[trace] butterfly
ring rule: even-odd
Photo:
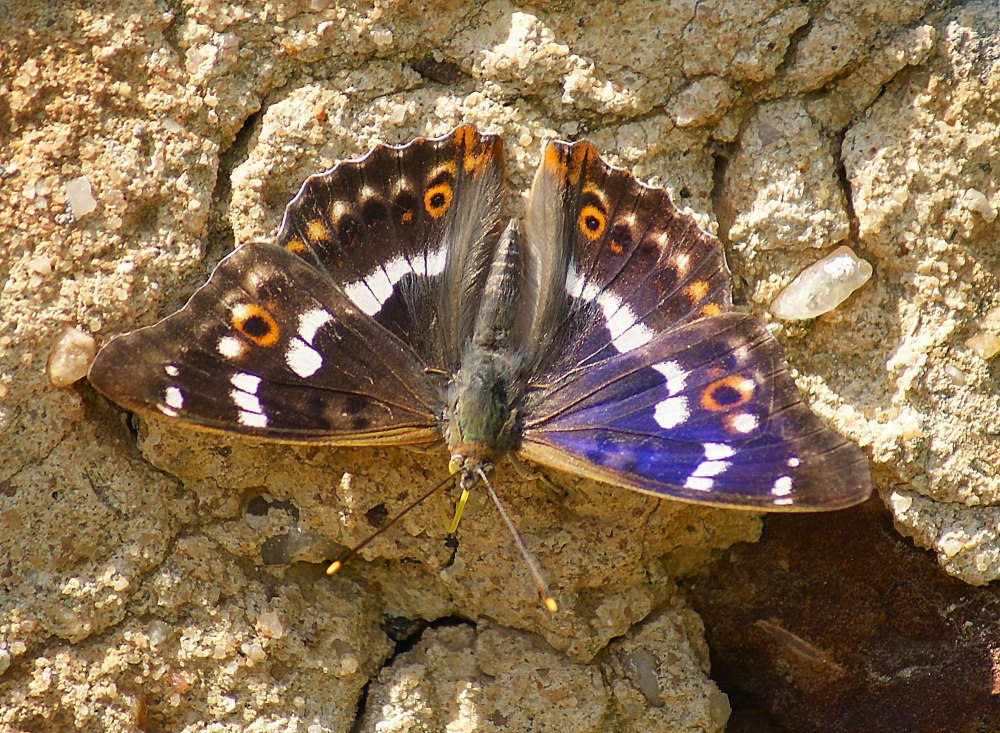
[[[275,243],[246,243],[227,256],[181,310],[153,325],[113,339],[103,347],[89,370],[94,388],[130,411],[175,419],[196,427],[273,441],[344,446],[444,444],[464,497],[504,455],[655,496],[724,507],[771,511],[833,510],[862,502],[872,492],[869,467],[862,450],[823,424],[801,399],[778,343],[755,317],[733,310],[730,275],[721,244],[673,205],[666,191],[642,184],[626,171],[603,162],[591,142],[550,142],[543,150],[521,221],[505,218],[502,198],[505,182],[502,139],[464,125],[438,138],[418,138],[402,146],[379,145],[365,156],[309,177],[287,207]]]

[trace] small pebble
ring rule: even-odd
[[[55,342],[50,350],[47,366],[48,377],[53,386],[61,388],[67,387],[85,376],[96,353],[96,343],[92,336],[74,327],[67,327]]]
[[[965,345],[969,348],[981,358],[986,361],[990,360],[1000,352],[1000,338],[993,333],[980,332],[967,339]]]
[[[964,195],[964,201],[968,209],[979,213],[986,222],[991,222],[995,220],[998,212],[985,194],[979,190],[969,188]]]
[[[74,218],[78,220],[96,209],[97,202],[92,193],[91,185],[87,176],[81,176],[67,182],[65,186],[66,193]]]
[[[833,310],[870,279],[874,270],[870,263],[857,257],[849,247],[841,246],[829,255],[803,270],[771,303],[770,312],[782,320],[797,320],[813,318]]]

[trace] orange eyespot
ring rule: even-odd
[[[581,211],[578,220],[579,229],[584,236],[591,240],[595,240],[601,236],[605,229],[606,225],[606,216],[598,207],[592,204],[587,204]]]
[[[720,314],[722,309],[718,304],[713,303],[709,303],[702,307],[700,311],[702,315],[708,317],[715,316]]]
[[[425,209],[430,216],[435,219],[440,218],[449,208],[452,198],[452,188],[450,184],[446,182],[442,182],[428,187],[424,194],[424,205]]]
[[[755,385],[753,380],[738,374],[732,374],[709,384],[701,393],[700,403],[704,409],[714,412],[726,410],[743,405],[752,398],[755,390]]]
[[[231,312],[231,323],[241,334],[256,344],[263,347],[271,347],[277,343],[280,333],[277,323],[271,315],[264,309],[257,305],[244,303],[236,305]]]

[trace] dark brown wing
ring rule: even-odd
[[[184,308],[156,324],[116,338],[103,347],[91,367],[88,379],[98,391],[130,410],[178,419],[200,428],[237,433],[274,441],[340,444],[417,444],[437,441],[438,397],[417,356],[399,339],[363,313],[340,289],[300,258],[277,246],[255,244],[244,246],[225,258]]]

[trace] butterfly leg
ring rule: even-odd
[[[547,490],[552,494],[552,498],[561,502],[565,498],[568,492],[554,484],[543,471],[531,469],[512,452],[507,456],[518,475],[527,480],[538,482]]]

